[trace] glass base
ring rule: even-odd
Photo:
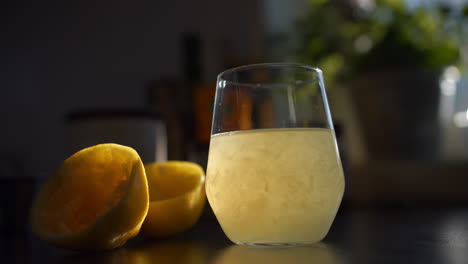
[[[236,242],[234,241],[235,244],[240,245],[246,246],[263,247],[274,247],[278,248],[285,247],[283,248],[291,247],[295,247],[309,245],[316,244],[319,242],[294,242],[278,243],[274,243],[258,242],[260,243],[254,242]]]

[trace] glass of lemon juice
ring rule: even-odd
[[[237,244],[258,245],[295,245],[315,243],[323,239],[328,232],[339,207],[344,191],[344,178],[322,76],[321,70],[306,65],[278,63],[269,63],[244,66],[228,70],[218,75],[207,171],[206,190],[208,200],[223,230],[229,239]]]

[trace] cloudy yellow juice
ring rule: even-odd
[[[292,129],[266,129],[238,131],[214,135],[211,139],[207,172],[206,191],[209,202],[219,222],[227,236],[235,243],[262,244],[280,244],[311,243],[320,241],[327,233],[337,212],[344,190],[344,180],[342,168],[336,146],[333,130],[317,128],[294,128]]]

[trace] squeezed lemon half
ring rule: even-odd
[[[176,161],[169,161],[167,162],[146,164],[145,168],[148,181],[150,202],[148,213],[141,229],[141,235],[148,237],[165,237],[174,235],[185,231],[194,225],[200,217],[206,202],[206,198],[204,185],[205,181],[205,177],[203,169],[198,165],[192,162]]]
[[[30,221],[32,232],[43,241],[58,247],[77,250],[90,250],[111,249],[121,246],[129,239],[137,235],[148,211],[149,203],[149,197],[147,181],[143,164],[137,152],[132,148],[116,144],[100,144],[82,150],[74,154],[63,162],[55,172],[42,185],[33,202],[30,214]]]

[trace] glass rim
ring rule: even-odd
[[[239,86],[252,87],[258,88],[263,86],[272,87],[282,87],[292,85],[302,85],[311,83],[317,81],[319,81],[322,76],[322,70],[317,67],[311,66],[306,64],[296,63],[292,63],[274,62],[272,63],[267,63],[249,64],[236,67],[228,69],[222,72],[217,75],[217,79],[218,83],[221,80],[225,82]],[[221,77],[224,75],[244,70],[261,69],[269,69],[272,68],[291,68],[304,69],[308,71],[317,73],[319,75],[316,77],[312,77],[305,80],[297,80],[293,82],[289,82],[269,84],[261,83],[238,82],[232,81]]]

